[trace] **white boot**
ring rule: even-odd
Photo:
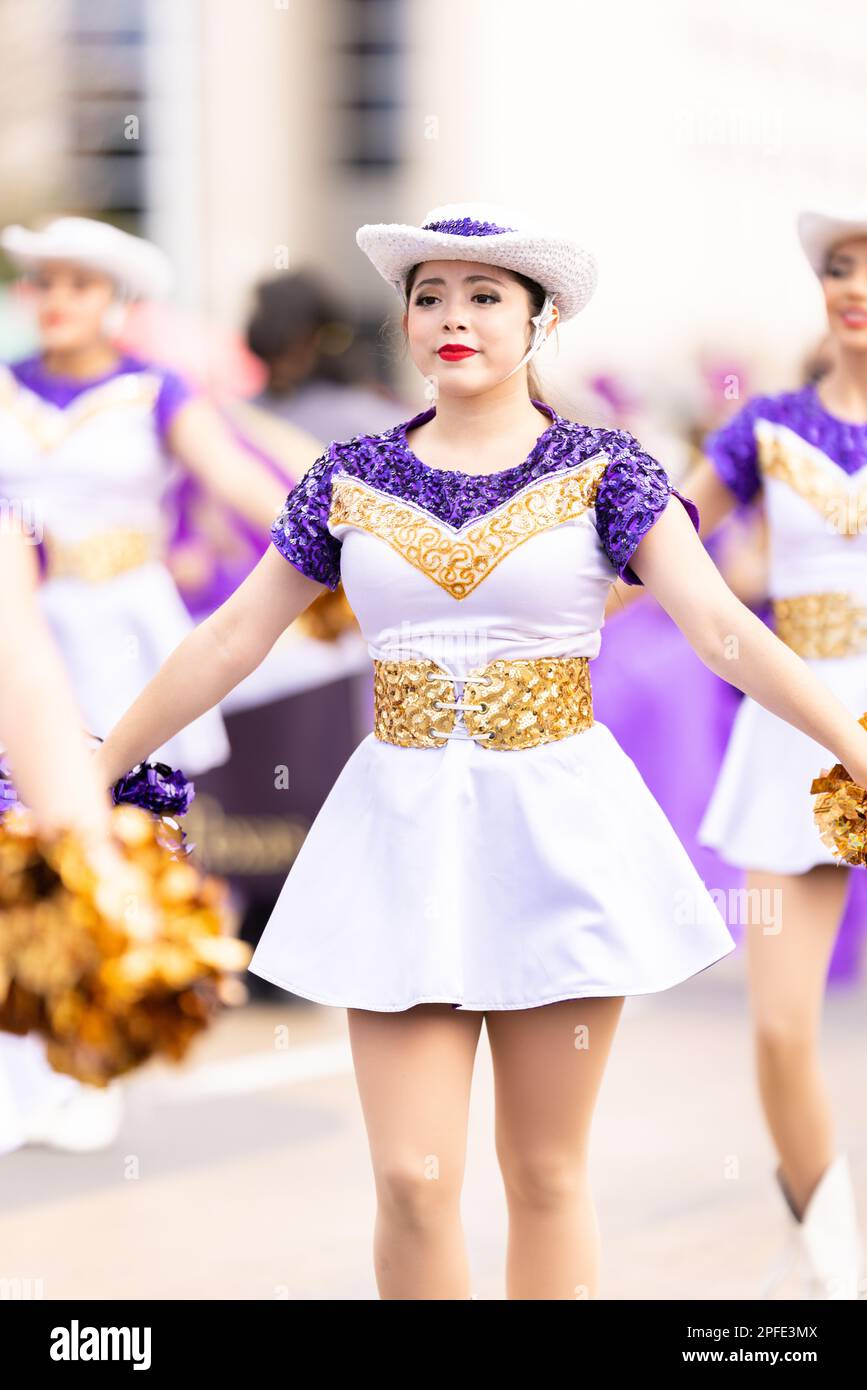
[[[814,1299],[855,1300],[864,1290],[864,1268],[854,1193],[846,1153],[839,1153],[826,1170],[813,1192],[801,1219],[799,1228],[801,1244],[808,1268],[803,1284],[805,1297]]]
[[[124,1110],[124,1097],[121,1080],[114,1080],[103,1088],[79,1083],[70,1095],[43,1105],[27,1118],[24,1134],[26,1144],[41,1144],[68,1152],[88,1153],[105,1149],[113,1143],[120,1132]]]
[[[781,1172],[778,1167],[775,1172],[775,1180],[785,1202],[788,1222],[788,1229],[786,1242],[778,1257],[769,1268],[756,1294],[757,1299],[767,1299],[785,1279],[802,1258],[802,1252],[800,1238],[800,1226],[796,1209],[783,1180]]]
[[[840,1153],[828,1167],[813,1192],[800,1219],[779,1168],[775,1172],[776,1181],[785,1201],[790,1223],[787,1243],[780,1257],[769,1271],[757,1296],[766,1299],[797,1263],[800,1267],[802,1294],[805,1299],[856,1299],[864,1293],[864,1267],[853,1188],[846,1154]]]

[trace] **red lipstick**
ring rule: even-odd
[[[460,344],[446,344],[438,350],[438,355],[445,360],[457,360],[474,355],[477,351]]]

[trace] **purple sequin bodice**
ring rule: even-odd
[[[606,453],[610,459],[595,496],[595,524],[603,550],[619,575],[629,584],[642,582],[627,564],[634,550],[674,494],[683,502],[697,530],[699,520],[697,506],[674,489],[663,466],[627,431],[593,427],[566,420],[545,403],[534,401],[552,420],[522,464],[485,476],[435,468],[418,459],[407,442],[406,433],[434,417],[435,406],[382,433],[332,443],[293,489],[270,530],[273,543],[283,555],[305,573],[334,590],[340,579],[340,542],[328,532],[332,477],[337,469],[355,475],[392,497],[407,499],[456,530],[499,507],[535,479]]]
[[[762,488],[756,436],[756,422],[764,420],[784,426],[821,451],[851,477],[867,464],[867,423],[846,422],[827,411],[818,396],[814,382],[793,391],[753,397],[728,421],[705,439],[704,451],[721,478],[742,503],[750,502]]]
[[[160,388],[154,404],[154,416],[160,439],[166,442],[172,421],[179,409],[195,396],[199,394],[199,390],[173,371],[157,364],[145,361],[129,353],[122,353],[113,368],[95,377],[82,379],[55,375],[47,371],[41,354],[36,354],[9,364],[9,371],[20,384],[54,406],[66,410],[84,394],[108,383],[120,376],[150,373],[160,378]]]

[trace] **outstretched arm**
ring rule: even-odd
[[[152,753],[159,746],[218,703],[260,664],[284,630],[327,587],[290,565],[271,544],[260,561],[234,593],[178,645],[109,734],[96,754],[101,782],[108,786]]]
[[[6,600],[0,609],[0,743],[7,753],[16,789],[22,802],[33,811],[44,832],[70,825],[98,836],[108,836],[110,803],[93,767],[74,693],[59,651],[36,599],[38,576],[34,550],[16,530],[0,525],[0,588]]]
[[[237,429],[243,440],[263,452],[284,474],[288,481],[298,481],[310,465],[311,458],[320,453],[324,445],[303,429],[278,415],[249,401],[233,398],[220,401],[220,413]]]
[[[731,592],[704,547],[682,506],[669,504],[636,548],[630,563],[637,575],[680,628],[706,667],[832,752],[858,784],[867,787],[867,732],[853,714],[794,651],[776,637],[765,624]]]
[[[213,405],[203,398],[196,398],[183,405],[173,417],[168,434],[168,442],[173,454],[196,475],[206,489],[266,534],[286,495],[286,480],[274,475],[234,438],[227,424]],[[287,460],[290,450],[287,440],[297,441],[291,459],[290,477],[294,480],[303,474],[323,448],[319,439],[283,421],[283,457]]]
[[[677,485],[678,490],[695,502],[700,514],[700,528],[698,534],[704,540],[712,535],[737,504],[738,498],[722,479],[708,457],[702,456]]]

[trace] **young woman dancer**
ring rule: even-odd
[[[556,323],[580,312],[596,286],[594,258],[564,236],[533,228],[497,208],[470,204],[436,208],[421,225],[364,225],[356,239],[382,276],[405,297],[404,325],[415,365],[437,392],[435,405],[381,434],[332,442],[286,500],[261,563],[228,601],[177,649],[95,754],[107,785],[186,722],[210,707],[261,661],[284,627],[323,589],[342,579],[374,662],[375,727],[348,760],[300,849],[249,968],[295,994],[345,1008],[377,1189],[375,1269],[380,1295],[389,1299],[457,1299],[471,1297],[460,1213],[469,1090],[482,1020],[487,1026],[496,1074],[496,1142],[510,1213],[506,1295],[520,1299],[570,1299],[597,1294],[598,1230],[586,1173],[592,1115],[625,996],[667,989],[707,968],[735,948],[721,915],[638,771],[594,713],[589,673],[608,589],[618,574],[649,587],[711,667],[835,751],[857,778],[867,777],[867,732],[802,661],[730,593],[697,536],[698,512],[631,434],[569,422],[530,392],[526,365]],[[739,663],[725,657],[732,633],[741,645]]]
[[[94,219],[57,218],[38,231],[10,225],[0,233],[0,245],[23,275],[35,312],[40,347],[34,355],[0,368],[0,490],[6,506],[22,508],[43,551],[46,569],[39,599],[60,646],[90,732],[102,736],[193,625],[165,561],[167,519],[163,511],[167,489],[181,468],[194,472],[209,491],[267,534],[276,498],[281,502],[287,488],[237,442],[215,408],[173,372],[118,351],[112,340],[128,301],[164,295],[172,278],[167,258],[155,245]],[[224,763],[230,751],[219,710],[212,710],[178,735],[158,756],[190,775]],[[298,430],[299,445],[310,447],[311,436]]]
[[[744,868],[751,901],[781,901],[784,929],[771,931],[755,920],[745,934],[759,1094],[779,1162],[775,1176],[789,1224],[789,1241],[759,1292],[771,1294],[798,1260],[808,1296],[857,1298],[863,1258],[847,1154],[838,1150],[829,1098],[820,1063],[820,1031],[829,962],[844,910],[850,874],[817,837],[808,793],[812,777],[834,760],[830,742],[774,717],[776,712],[749,698],[739,706],[725,757],[697,836],[730,864]],[[856,717],[867,707],[867,208],[841,213],[804,211],[797,220],[801,243],[822,287],[834,353],[829,371],[798,390],[750,398],[733,418],[705,440],[705,457],[682,484],[701,509],[703,535],[711,532],[738,501],[764,500],[770,545],[769,588],[777,636],[799,654]]]

